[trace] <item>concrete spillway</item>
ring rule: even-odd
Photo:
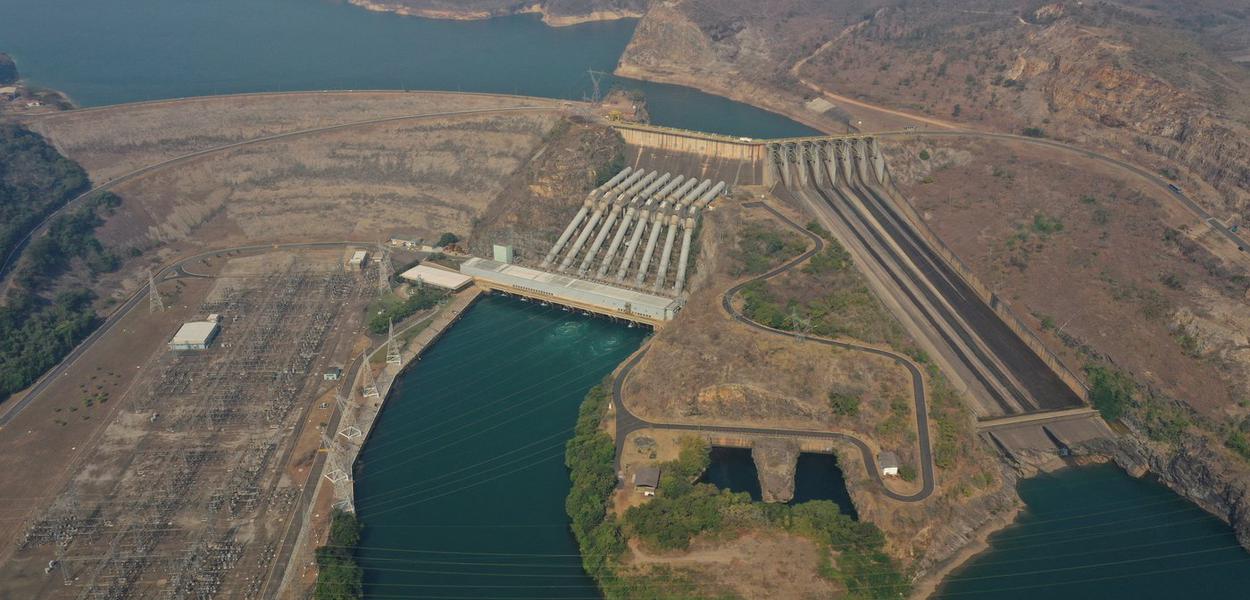
[[[835,186],[838,184],[838,170],[836,154],[836,143],[828,140],[824,145],[824,150],[827,168],[827,172],[829,177],[829,184]]]

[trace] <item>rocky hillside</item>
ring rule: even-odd
[[[387,0],[349,0],[352,4],[371,10],[431,18],[473,20],[527,13],[542,14],[545,22],[555,26],[568,25],[590,21],[640,17],[648,0]]]
[[[1041,134],[1107,150],[1132,149],[1137,161],[1208,193],[1197,194],[1217,216],[1250,218],[1250,105],[1250,72],[1237,60],[1250,60],[1250,3],[1207,0],[1179,5],[1133,0],[1121,2],[1011,3],[998,0],[953,0],[919,3],[894,0],[862,0],[836,3],[800,0],[759,3],[745,1],[675,0],[655,4],[642,21],[622,61],[620,73],[694,85],[731,96],[774,97],[790,103],[790,112],[820,89],[983,129]]]

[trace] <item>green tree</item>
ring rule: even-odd
[[[1136,385],[1126,373],[1108,366],[1098,365],[1087,365],[1084,369],[1090,384],[1089,399],[1107,421],[1118,420],[1125,414],[1131,404]]]
[[[444,247],[459,242],[460,238],[455,234],[451,232],[444,232],[439,238],[436,244],[436,247]]]

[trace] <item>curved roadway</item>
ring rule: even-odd
[[[618,465],[629,433],[646,428],[669,430],[749,435],[753,436],[835,440],[852,444],[858,449],[867,470],[875,476],[883,494],[892,499],[907,502],[921,501],[929,497],[935,489],[934,472],[928,423],[927,404],[923,375],[920,369],[905,355],[868,346],[809,335],[804,339],[825,345],[867,353],[891,359],[908,370],[912,380],[920,459],[921,489],[912,494],[904,494],[890,490],[885,484],[870,446],[860,438],[848,433],[814,430],[666,423],[648,421],[631,412],[623,400],[624,381],[646,353],[646,349],[639,351],[621,368],[613,383],[614,404],[616,408],[616,453]],[[793,338],[793,333],[771,328],[749,319],[733,306],[733,298],[745,287],[755,282],[770,279],[795,267],[824,249],[825,241],[821,237],[799,225],[770,206],[755,202],[810,239],[814,245],[800,255],[762,275],[737,284],[722,295],[722,308],[734,319],[759,331]]]

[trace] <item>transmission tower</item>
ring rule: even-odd
[[[792,309],[789,319],[795,332],[795,338],[802,342],[810,333],[812,329],[811,319],[799,316],[797,309]]]
[[[592,85],[592,95],[590,101],[594,104],[599,104],[601,100],[601,85],[602,77],[607,73],[588,68],[588,73],[591,79]]]
[[[150,302],[150,313],[163,312],[164,308],[163,300],[157,287],[154,275],[151,269],[148,269],[149,288],[150,292],[149,296]]]
[[[380,394],[376,383],[373,379],[371,368],[367,359],[363,365],[363,375],[364,379],[362,387],[362,396],[378,398]]]
[[[393,325],[393,321],[388,321],[388,347],[386,361],[389,364],[399,365],[402,364],[402,357],[400,345],[394,334]]]
[[[326,467],[324,476],[331,482],[336,484],[350,480],[350,475],[344,467],[343,461],[340,455],[340,448],[335,439],[326,432],[322,432],[322,438],[323,446],[326,456]]]
[[[391,264],[389,254],[384,247],[382,243],[378,243],[378,271],[379,275],[378,286],[380,293],[385,294],[390,291]]]

